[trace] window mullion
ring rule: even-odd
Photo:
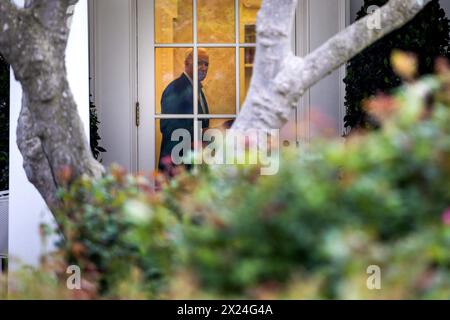
[[[239,0],[235,0],[235,42],[236,46],[235,51],[235,69],[236,69],[235,73],[236,81],[235,80],[236,86],[236,115],[239,113],[240,109],[240,49],[239,45],[240,41],[240,19],[239,4]]]
[[[197,0],[193,0],[193,57],[194,61],[193,72],[193,104],[194,126],[194,150],[199,150],[199,143],[200,141],[198,123],[198,96],[199,90],[198,85],[199,87],[198,80],[198,19],[197,21],[198,15],[198,7],[197,9],[198,4]],[[194,164],[197,164],[196,160],[194,160]]]
[[[236,118],[236,114],[200,114],[196,116],[192,115],[182,114],[156,114],[154,115],[155,119],[195,119],[193,118],[202,119],[214,119],[218,118],[219,119],[223,119]]]

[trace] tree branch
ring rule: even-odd
[[[249,92],[242,111],[235,123],[233,129],[244,131],[248,129],[256,129],[265,130],[281,128],[288,120],[293,108],[297,107],[300,98],[306,90],[363,50],[387,34],[409,22],[421,11],[430,0],[391,0],[380,9],[382,29],[368,28],[370,16],[363,18],[335,36],[304,58],[295,57],[288,46],[289,38],[284,36],[284,32],[293,22],[293,17],[283,22],[288,16],[279,10],[288,10],[296,1],[283,0],[281,7],[276,0],[265,0],[258,19],[257,55],[255,61],[255,71]],[[271,36],[269,40],[266,34],[274,34],[278,30],[283,30],[281,39],[277,41]],[[270,10],[275,10],[275,14],[271,17]]]
[[[24,9],[17,9],[10,1],[0,0],[0,20],[3,29],[8,29],[8,40],[0,44],[0,50],[12,68],[16,79],[21,83],[23,92],[22,109],[19,117],[17,142],[24,159],[24,168],[29,180],[39,191],[51,209],[58,205],[56,190],[67,183],[60,175],[61,171],[70,170],[72,180],[84,175],[100,177],[105,169],[93,158],[67,79],[65,60],[65,51],[70,30],[68,20],[74,12],[70,8],[78,0],[28,0]],[[14,29],[3,27],[4,22],[14,23]]]

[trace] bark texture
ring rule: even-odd
[[[79,0],[43,0],[25,1],[25,8],[18,8],[9,0],[0,0],[0,50],[12,67],[15,77],[22,85],[23,97],[17,132],[17,142],[24,159],[23,167],[30,182],[34,184],[51,209],[58,203],[56,195],[57,188],[66,182],[70,170],[72,179],[83,175],[100,176],[104,169],[93,157],[68,83],[65,62],[65,53],[70,30],[70,23],[73,7]]]
[[[297,4],[297,0],[263,0],[263,5],[258,15],[257,26],[257,47],[254,65],[254,72],[249,91],[243,108],[232,129],[245,132],[249,129],[266,130],[281,128],[288,120],[293,108],[297,107],[300,99],[307,89],[338,68],[361,51],[387,34],[408,22],[418,14],[430,0],[391,0],[377,12],[381,19],[381,28],[368,28],[373,24],[368,20],[374,17],[368,16],[360,20],[330,39],[320,47],[305,57],[295,57],[290,48],[290,37],[294,16],[294,11]]]

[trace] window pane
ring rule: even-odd
[[[177,158],[179,156],[182,158],[184,156],[183,152],[177,153],[174,149],[175,146],[180,146],[181,142],[187,143],[185,150],[189,150],[193,147],[194,131],[194,119],[157,119],[155,124],[156,136],[155,146],[156,162],[156,169],[164,171],[171,167],[176,160],[172,156],[172,150]],[[186,136],[178,136],[176,141],[171,141],[172,137],[176,138],[173,134],[176,129],[184,129]]]
[[[192,50],[188,48],[155,48],[155,98],[156,114],[193,114],[193,90],[191,82],[185,73],[185,64],[186,58]]]
[[[240,103],[241,107],[242,107],[249,88],[252,75],[253,71],[253,65],[255,52],[256,48],[253,47],[249,48],[241,48],[240,51]]]
[[[193,5],[192,0],[155,0],[155,43],[193,43]]]
[[[198,43],[235,43],[235,0],[198,0]]]
[[[235,119],[228,118],[230,119],[210,119],[209,122],[209,128],[215,129],[226,130],[230,128]]]
[[[204,163],[211,163],[210,160],[204,158],[206,157],[214,156],[217,164],[225,164],[225,160],[222,156],[220,159],[214,150],[221,146],[225,139],[227,130],[233,125],[234,119],[209,119],[209,129],[216,129],[220,130],[221,134],[218,134],[218,130],[212,130],[204,132],[202,137],[201,137],[203,149],[203,157]],[[208,146],[211,150],[207,150]],[[216,139],[220,139],[217,142]]]
[[[240,40],[239,38],[240,43],[256,43],[256,22],[257,14],[261,6],[262,0],[240,0],[239,6],[240,26],[239,24],[240,32]]]
[[[209,129],[215,129],[213,130],[208,130],[204,131],[202,137],[201,136],[203,151],[203,163],[210,164],[214,162],[217,164],[225,164],[226,162],[224,157],[226,153],[218,154],[216,153],[218,149],[222,147],[222,145],[225,141],[227,131],[232,125],[235,119],[209,119]],[[218,134],[218,129],[221,134]]]
[[[235,48],[199,48],[199,80],[203,79],[206,71],[206,76],[202,82],[201,80],[203,96],[204,96],[203,103],[205,112],[198,113],[217,114],[236,114],[236,77],[235,54]],[[208,60],[208,67],[205,66],[203,60]],[[200,94],[199,96],[199,104],[202,102]]]

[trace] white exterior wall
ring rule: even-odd
[[[345,68],[343,67],[323,79],[311,88],[309,94],[309,115],[310,137],[312,138],[324,136],[329,137],[337,137],[342,136],[344,128],[343,126],[344,108],[345,87],[342,81],[345,76]],[[345,28],[349,17],[349,10],[348,1],[344,0],[308,0],[309,4],[309,35],[300,34],[300,37],[309,37],[309,53],[322,45],[330,38]]]
[[[27,264],[34,265],[38,263],[40,253],[46,248],[42,247],[39,235],[39,227],[42,222],[53,223],[53,219],[40,195],[33,185],[28,182],[22,165],[23,159],[17,146],[16,139],[17,120],[20,112],[22,91],[19,83],[14,80],[15,76],[11,75],[10,108],[10,161],[9,234],[9,256],[11,261],[10,268],[14,269],[17,265],[15,259]],[[72,30],[68,45],[66,58],[69,82],[84,124],[87,136],[89,132],[89,124],[88,49],[88,33],[87,0],[80,0],[75,10],[75,14],[72,23]],[[19,0],[16,3],[24,2]]]
[[[135,87],[136,56],[135,49],[136,25],[134,7],[135,0],[89,0],[90,17],[91,55],[91,89],[98,112],[98,116],[101,123],[100,128],[101,145],[108,151],[102,155],[103,164],[107,166],[113,163],[118,163],[129,171],[137,171],[137,151],[136,134],[137,130],[134,124],[134,107],[136,100]]]

